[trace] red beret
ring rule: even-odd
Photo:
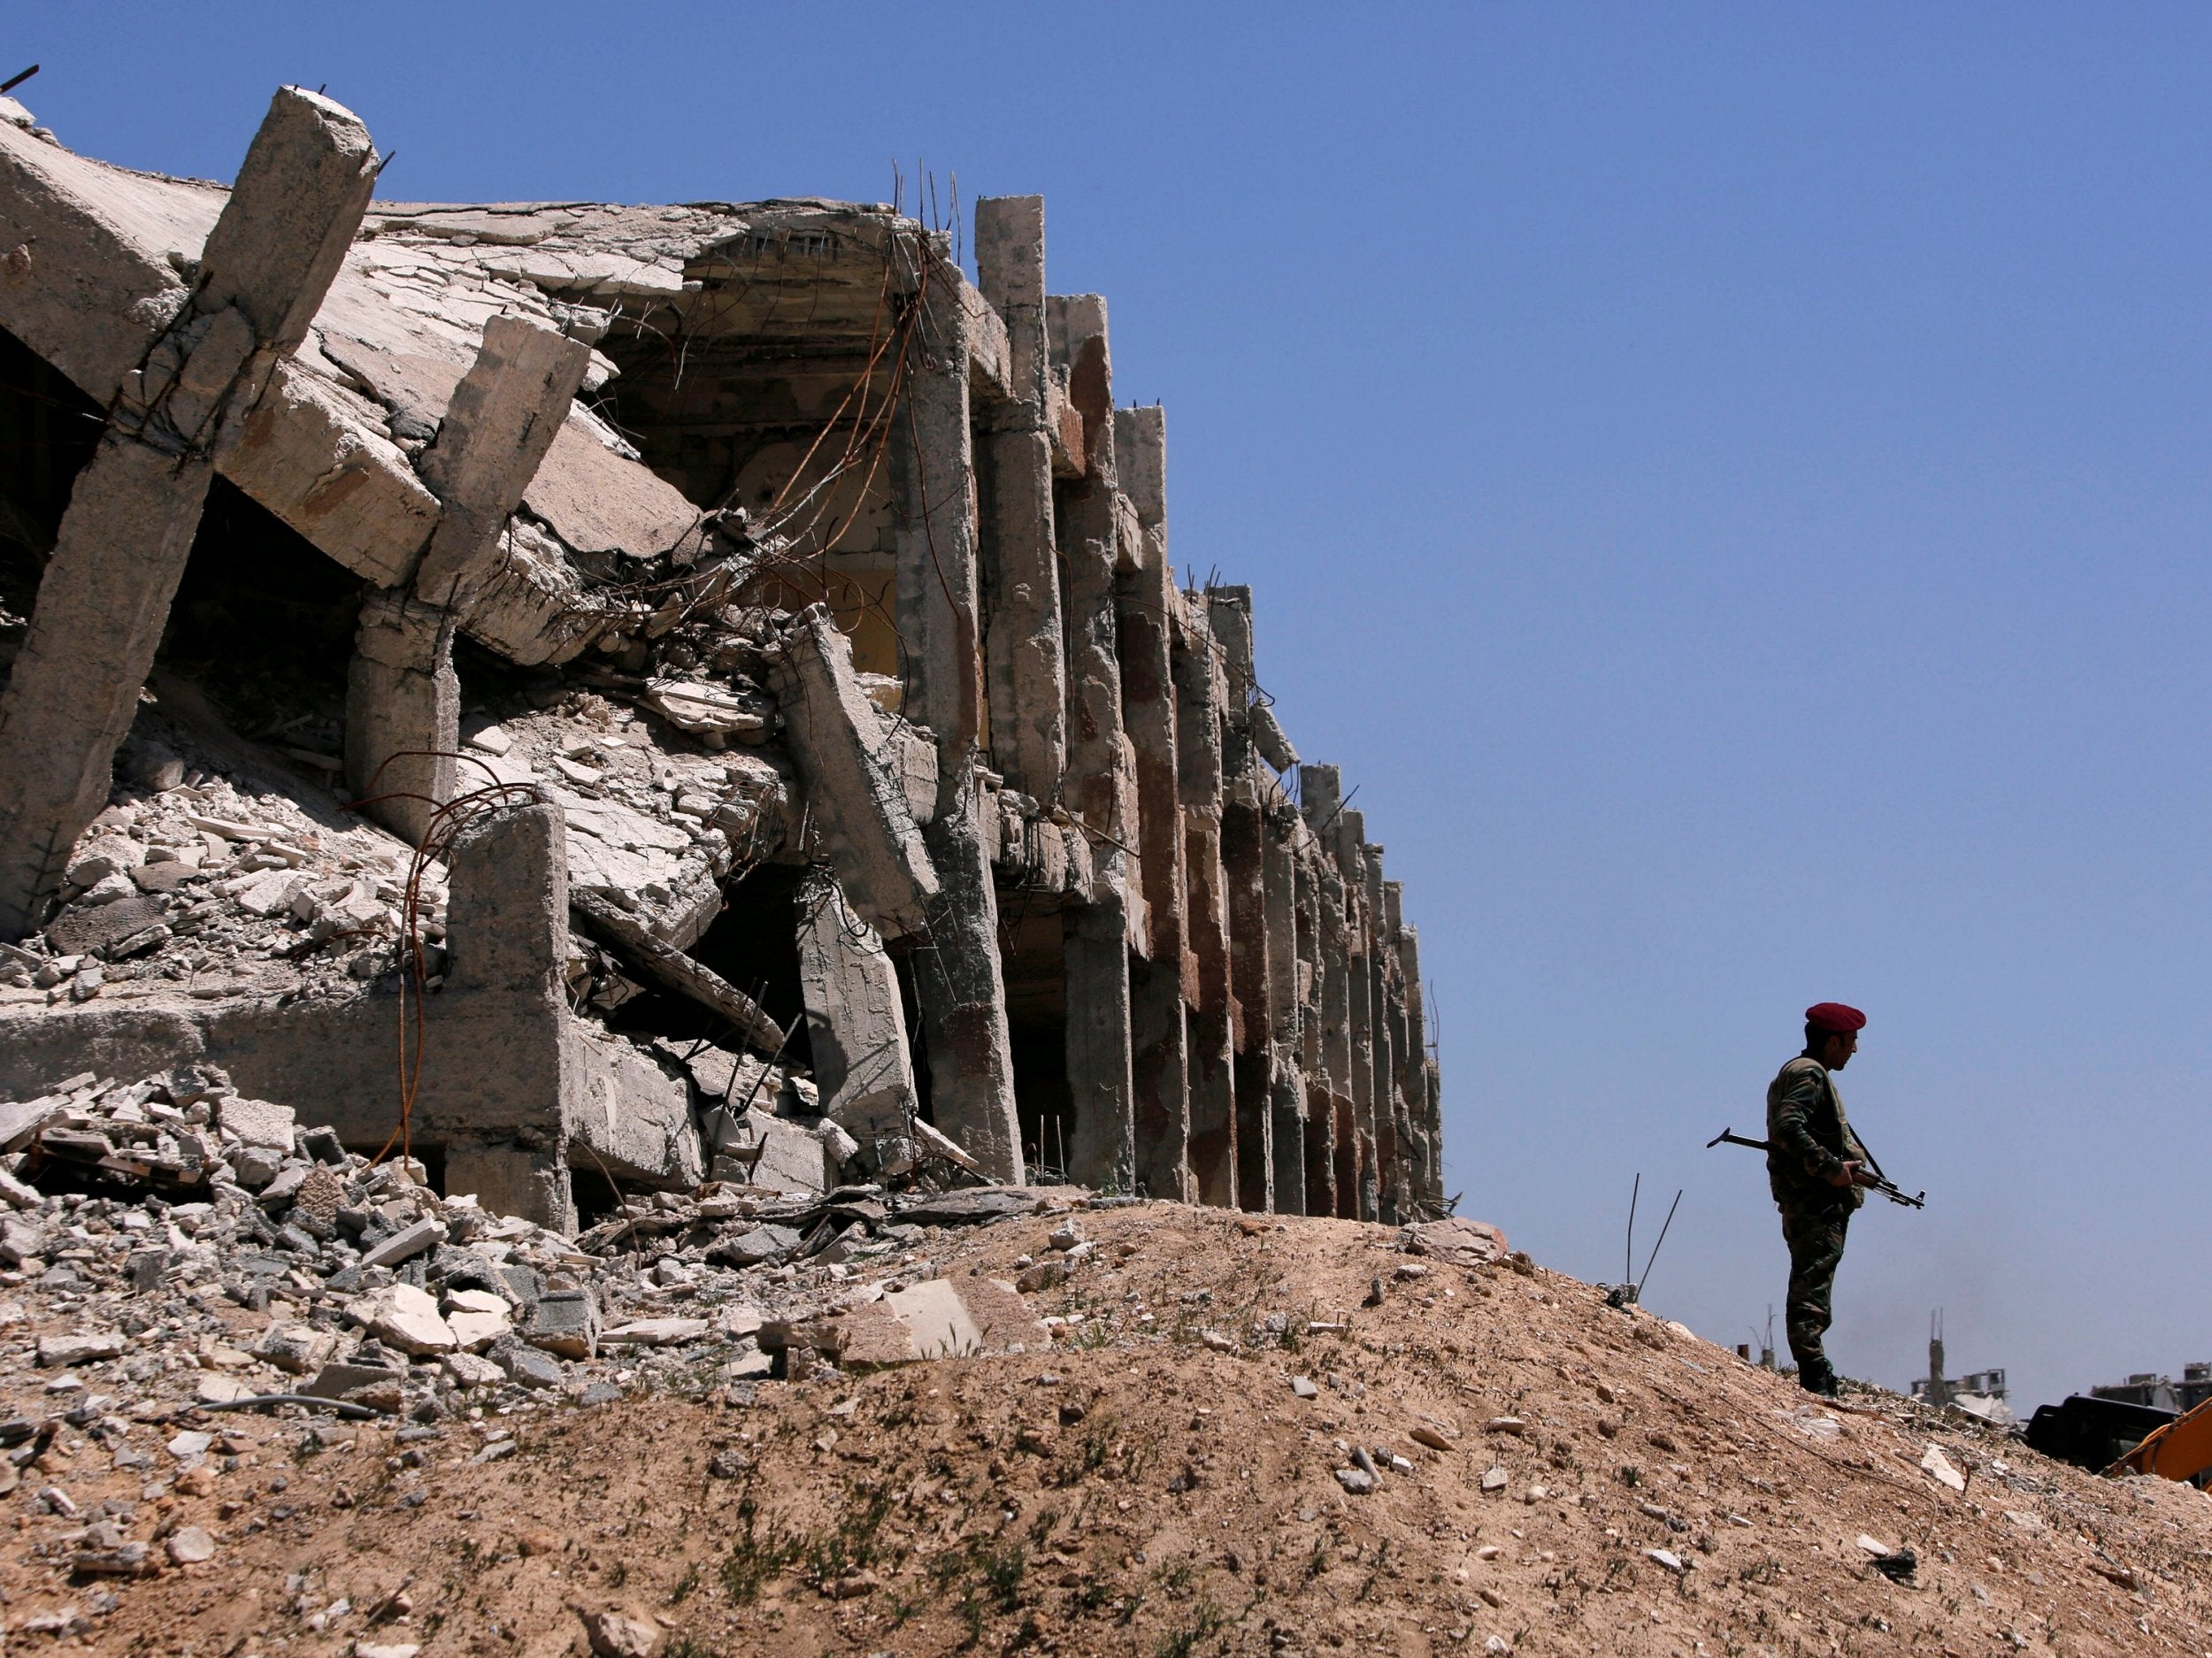
[[[1807,1009],[1805,1017],[1808,1024],[1822,1031],[1842,1034],[1855,1033],[1867,1024],[1866,1016],[1858,1009],[1836,1002],[1822,1002]]]

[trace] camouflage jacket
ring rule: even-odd
[[[1814,1212],[1856,1209],[1865,1200],[1862,1189],[1835,1186],[1829,1178],[1847,1160],[1864,1161],[1866,1153],[1849,1125],[1831,1072],[1808,1053],[1787,1061],[1770,1086],[1767,1096],[1768,1163],[1770,1188],[1776,1201],[1786,1211]]]

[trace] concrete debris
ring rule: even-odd
[[[685,1203],[710,1273],[803,1259],[851,1268],[894,1226],[980,1224],[1031,1182],[1405,1226],[1405,1252],[1468,1267],[1504,1251],[1495,1230],[1449,1218],[1416,930],[1336,767],[1302,761],[1260,687],[1251,590],[1176,584],[1168,549],[1164,413],[1115,407],[1105,302],[1046,292],[1041,199],[979,203],[975,286],[941,234],[883,207],[803,200],[683,207],[371,204],[377,157],[361,121],[320,96],[283,89],[230,189],[89,161],[11,119],[0,135],[1,314],[17,364],[0,395],[25,434],[0,536],[45,564],[31,616],[0,615],[0,1087],[8,1152],[188,1207],[242,1192],[283,1254],[345,1248],[362,1329],[387,1352],[529,1386],[641,1320],[551,1287],[507,1309],[384,1294],[509,1217],[565,1237],[659,1195]],[[359,1154],[402,1129],[442,1189],[482,1200],[472,1224],[417,1183],[411,1214],[358,1225]],[[911,1219],[840,1209],[847,1183],[956,1207]],[[288,1335],[256,1360],[306,1377],[338,1357]],[[171,1079],[111,1100],[75,1079],[96,1054],[100,1073]],[[175,1073],[213,1060],[231,1077],[197,1101]],[[879,406],[850,452],[833,411]],[[757,1212],[705,1215],[717,1185]],[[326,1129],[311,1149],[285,1108]]]
[[[1955,1492],[1963,1493],[1966,1488],[1966,1478],[1939,1447],[1932,1443],[1927,1446],[1918,1465],[1939,1483]]]

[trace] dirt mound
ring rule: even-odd
[[[603,1654],[1269,1653],[2173,1653],[2212,1648],[2212,1501],[2182,1485],[2091,1478],[1994,1434],[1871,1392],[1832,1409],[1645,1312],[1609,1310],[1589,1286],[1522,1263],[1463,1268],[1405,1255],[1391,1228],[1148,1204],[1006,1221],[960,1235],[943,1272],[1023,1281],[1056,1332],[1051,1352],[938,1361],[795,1382],[730,1382],[712,1362],[588,1409],[548,1401],[410,1427],[211,1416],[210,1461],[186,1472],[127,1465],[65,1429],[25,1467],[3,1584],[11,1646],[40,1628],[106,1654]],[[0,1378],[8,1409],[32,1419],[58,1408],[27,1367]],[[1905,1582],[1875,1570],[1870,1545],[1917,1555]],[[124,1576],[86,1573],[107,1548]]]

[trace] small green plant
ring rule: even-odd
[[[1219,1608],[1210,1599],[1201,1600],[1194,1609],[1192,1622],[1163,1636],[1155,1649],[1156,1658],[1187,1658],[1199,1644],[1218,1631],[1224,1622]]]
[[[767,1583],[798,1558],[804,1545],[803,1539],[780,1534],[771,1526],[764,1535],[755,1515],[749,1510],[744,1514],[744,1529],[720,1565],[719,1575],[724,1589],[733,1604],[743,1606],[754,1603]]]
[[[876,1535],[891,1509],[893,1499],[887,1492],[866,1493],[856,1486],[849,1489],[842,1516],[834,1528],[807,1539],[803,1546],[811,1570],[818,1580],[826,1582],[849,1575],[873,1563],[877,1557]]]
[[[1117,1421],[1111,1414],[1104,1414],[1090,1420],[1082,1442],[1079,1465],[1080,1473],[1088,1474],[1102,1469],[1110,1454]]]
[[[1019,1602],[1021,1585],[1026,1568],[1026,1549],[1018,1541],[998,1551],[979,1545],[976,1549],[976,1562],[1000,1610],[1012,1611]]]

